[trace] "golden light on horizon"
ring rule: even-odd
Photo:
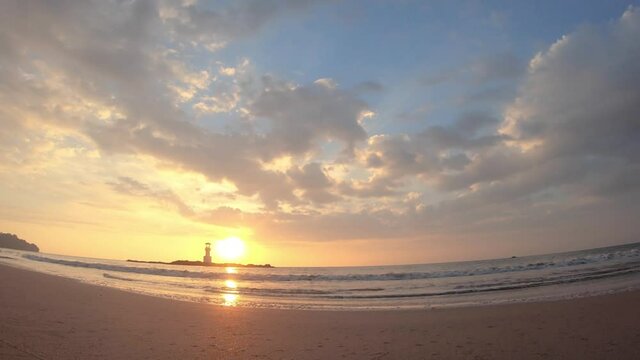
[[[244,254],[245,250],[245,246],[244,241],[237,237],[230,237],[222,240],[216,241],[215,246],[215,251],[218,257],[224,260],[229,261],[235,260],[239,258]]]

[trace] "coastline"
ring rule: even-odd
[[[126,262],[144,264],[150,264],[173,265],[191,266],[210,267],[219,267],[223,268],[226,267],[249,268],[275,268],[270,264],[250,264],[228,263],[205,263],[201,261],[187,260],[176,260],[171,262],[155,261],[147,261],[143,260],[127,259]]]
[[[567,359],[640,359],[640,291],[566,300],[444,309],[392,311],[312,311],[238,308],[186,302],[131,293],[120,290],[81,283],[71,279],[0,265],[0,359],[139,358],[171,359],[178,358],[204,359],[209,358],[315,359],[319,358],[380,359],[447,359],[451,358],[512,359],[562,358]]]

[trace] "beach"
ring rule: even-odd
[[[440,359],[640,359],[640,291],[636,291],[560,301],[424,310],[378,311],[313,311],[241,308],[187,302],[136,294],[110,288],[80,283],[74,280],[0,265],[0,359],[181,359]]]

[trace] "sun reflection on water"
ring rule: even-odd
[[[237,285],[236,281],[232,280],[228,279],[230,280],[225,280],[225,287],[226,287],[230,289],[237,289]]]
[[[238,288],[238,284],[235,280],[231,279],[227,279],[223,281],[223,288],[224,288],[222,296],[222,306],[228,306],[232,307],[237,305],[239,299]],[[224,271],[228,274],[237,274],[238,272],[237,268],[233,267],[226,267]]]
[[[238,295],[236,294],[232,294],[228,293],[226,294],[222,294],[223,304],[225,306],[236,306],[238,301]]]

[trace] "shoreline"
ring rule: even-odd
[[[366,302],[367,298],[361,303],[348,302],[359,297],[346,297],[344,302],[323,302],[318,301],[302,302],[291,302],[266,301],[258,295],[242,291],[242,286],[236,291],[236,283],[232,281],[232,288],[217,288],[206,295],[195,293],[182,293],[174,288],[162,286],[150,290],[144,287],[128,286],[128,281],[140,281],[111,273],[123,271],[118,264],[114,270],[108,266],[93,268],[106,271],[95,276],[75,278],[76,274],[66,273],[53,270],[40,272],[37,267],[28,266],[19,261],[19,257],[13,262],[0,261],[0,265],[13,266],[20,269],[76,280],[82,284],[105,287],[142,295],[209,305],[222,305],[246,308],[303,311],[335,311],[339,312],[360,311],[366,312],[389,311],[426,311],[436,309],[450,309],[521,304],[570,300],[640,290],[640,280],[638,268],[615,270],[613,275],[609,272],[601,272],[582,281],[577,280],[550,282],[545,283],[537,282],[520,287],[509,286],[481,291],[458,291],[452,292],[379,296],[370,299],[382,300]],[[42,258],[42,262],[83,267],[92,267],[93,263],[78,263],[72,260],[59,260]],[[232,274],[211,279],[236,280]],[[161,275],[183,277],[182,273],[172,274],[159,273]],[[41,261],[40,257],[33,258],[29,255],[22,255],[31,260]],[[121,282],[104,281],[103,277],[107,279],[117,279]],[[204,282],[201,286],[206,288],[210,285]],[[141,272],[141,274],[151,274],[154,272]],[[158,262],[143,262],[153,264]]]
[[[347,311],[287,310],[226,307],[167,299],[82,283],[71,279],[0,265],[0,359],[138,358],[172,359],[177,358],[212,358],[315,359],[319,358],[434,359],[463,358],[492,359],[534,359],[546,357],[572,359],[640,359],[640,290],[568,300],[425,310]]]
[[[386,307],[356,308],[349,308],[345,307],[339,308],[332,307],[320,308],[315,307],[305,308],[277,307],[267,306],[259,307],[253,306],[233,305],[229,306],[215,303],[199,301],[194,301],[184,298],[174,298],[169,295],[165,296],[159,294],[149,293],[94,283],[86,282],[62,275],[42,272],[16,265],[6,263],[0,263],[0,270],[5,267],[42,275],[71,281],[80,285],[101,288],[134,295],[168,300],[174,302],[179,302],[187,304],[197,304],[208,306],[224,308],[235,308],[262,311],[270,311],[317,312],[321,313],[328,312],[335,312],[339,313],[348,312],[368,312],[372,313],[385,312],[420,312],[442,310],[452,310],[470,308],[500,307],[502,306],[547,303],[570,301],[595,297],[609,296],[627,293],[640,292],[640,286],[627,289],[617,290],[605,290],[601,292],[597,292],[581,294],[577,294],[564,298],[551,297],[519,300],[507,300],[502,302],[438,304],[421,307],[402,307],[390,308]]]

